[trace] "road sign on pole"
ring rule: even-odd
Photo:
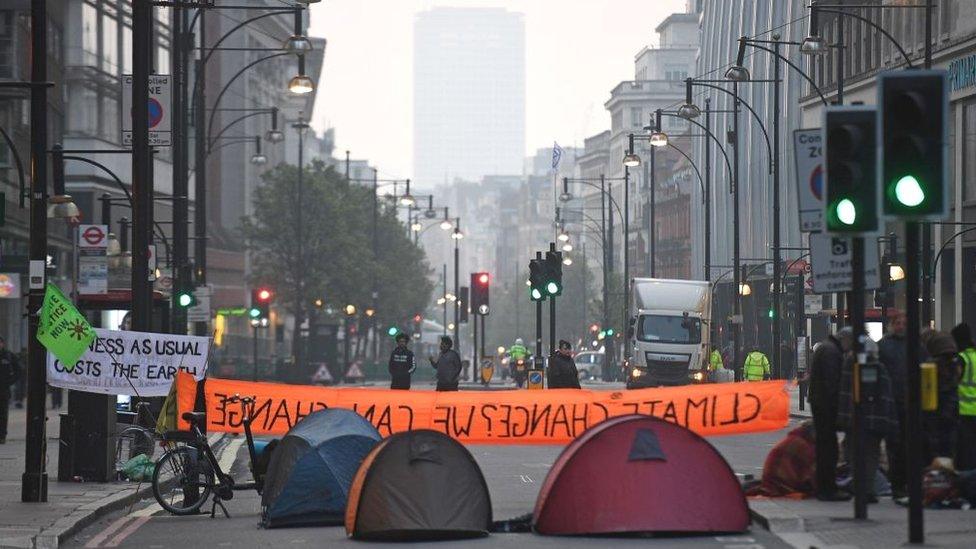
[[[77,234],[78,244],[78,294],[89,295],[106,294],[108,289],[108,265],[107,261],[108,227],[104,225],[79,225]]]
[[[194,294],[197,299],[197,304],[187,309],[187,320],[190,322],[208,322],[211,318],[211,305],[212,285],[200,286],[195,289]]]
[[[818,232],[822,230],[824,175],[822,163],[823,157],[822,137],[820,128],[800,129],[794,131],[794,149],[798,194],[800,232]]]
[[[172,101],[170,75],[150,75],[149,82],[149,92],[150,96],[148,105],[149,119],[149,146],[171,146],[171,137],[172,121],[170,116]],[[133,75],[123,75],[122,82],[122,107],[121,116],[122,144],[128,146],[132,146],[132,91]]]
[[[831,237],[820,233],[812,233],[810,239],[813,291],[818,294],[844,292],[852,291],[852,243],[850,238]],[[864,247],[864,260],[865,290],[880,289],[880,258],[876,239],[871,239]]]

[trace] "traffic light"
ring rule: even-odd
[[[469,287],[460,287],[458,299],[455,303],[455,307],[459,307],[459,323],[469,323],[469,305],[470,301],[469,297],[471,293]]]
[[[878,193],[876,170],[877,159],[876,134],[877,115],[872,106],[829,107],[824,113],[825,169],[825,184],[824,216],[827,234],[866,234],[879,230]]]
[[[547,295],[544,290],[546,270],[546,261],[539,259],[534,259],[529,262],[530,276],[529,281],[530,295],[531,301],[544,301]]]
[[[422,334],[423,321],[423,317],[420,313],[413,316],[413,337],[418,340]]]
[[[489,312],[489,298],[490,276],[487,272],[471,273],[471,285],[470,310],[475,314],[487,315]]]
[[[879,130],[882,148],[881,172],[883,213],[889,217],[922,220],[937,220],[943,218],[947,210],[947,181],[948,159],[947,147],[948,111],[948,87],[945,71],[938,70],[887,71],[880,76],[878,105],[882,108]]]
[[[252,319],[266,319],[270,317],[270,305],[273,298],[273,293],[268,287],[259,287],[251,289],[251,304],[248,310],[248,316]]]
[[[561,295],[563,287],[562,280],[562,253],[557,251],[547,251],[545,260],[546,266],[546,276],[544,288],[547,295],[552,296],[556,296]]]
[[[392,337],[396,337],[400,332],[399,328],[395,326],[390,326],[387,331],[388,335]]]
[[[177,293],[175,302],[177,306],[183,308],[188,308],[196,306],[198,302],[197,298],[193,290],[185,290]]]

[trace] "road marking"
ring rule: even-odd
[[[131,521],[128,526],[109,542],[104,545],[106,547],[116,547],[129,536],[134,533],[137,529],[150,520],[151,517],[147,516],[140,516]]]
[[[131,516],[123,516],[113,522],[105,529],[90,540],[85,544],[84,548],[97,548],[101,543],[118,530],[132,518]]]
[[[534,483],[534,480],[528,475],[520,475],[520,478],[523,483]]]

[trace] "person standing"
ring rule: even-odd
[[[810,392],[808,398],[811,404],[815,431],[816,477],[816,497],[823,501],[844,501],[850,499],[850,495],[838,489],[836,482],[836,473],[839,451],[837,437],[837,425],[841,376],[845,354],[852,348],[853,338],[850,328],[846,328],[830,336],[815,347],[810,366]]]
[[[922,428],[926,434],[927,444],[925,450],[925,458],[927,463],[938,457],[952,457],[956,446],[955,441],[957,429],[959,401],[958,389],[960,376],[963,366],[955,343],[950,334],[930,328],[922,332],[920,338],[930,358],[926,361],[935,363],[937,371],[937,408],[933,411],[922,411]]]
[[[717,348],[713,348],[709,356],[709,370],[711,371],[720,370],[724,367],[723,363],[723,359],[721,354]]]
[[[907,322],[905,312],[897,310],[889,310],[888,319],[888,330],[878,343],[879,351],[879,361],[887,371],[891,380],[893,397],[895,406],[895,413],[899,426],[898,436],[890,436],[885,439],[885,445],[889,467],[888,474],[892,490],[892,497],[897,500],[906,496],[906,450],[903,444],[906,409],[907,383],[907,364],[906,330]]]
[[[429,356],[429,361],[436,371],[437,384],[436,391],[457,391],[462,365],[460,356],[453,348],[453,340],[448,336],[442,336],[440,340],[440,355],[435,359]]]
[[[951,332],[959,351],[964,367],[958,386],[958,408],[959,416],[958,421],[956,454],[954,463],[956,470],[963,471],[976,470],[976,349],[969,324],[962,323],[957,326]]]
[[[560,340],[558,346],[558,351],[552,354],[549,363],[547,374],[547,379],[548,387],[552,389],[567,388],[580,389],[579,374],[577,367],[573,358],[571,344],[565,340]]]
[[[0,444],[6,444],[10,398],[10,387],[15,384],[20,377],[21,372],[17,356],[6,348],[6,341],[0,336]]]
[[[747,381],[761,381],[770,377],[770,366],[769,361],[765,354],[760,351],[757,346],[753,346],[753,350],[746,355],[743,371],[743,378]]]
[[[416,370],[416,362],[414,354],[408,347],[409,338],[407,334],[400,332],[396,337],[396,346],[391,353],[388,366],[389,372],[391,376],[391,389],[409,390],[411,386],[411,374]]]

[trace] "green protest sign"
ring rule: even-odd
[[[37,338],[39,342],[60,360],[66,370],[71,371],[78,360],[96,338],[96,334],[85,318],[55,284],[47,284],[37,332]]]

